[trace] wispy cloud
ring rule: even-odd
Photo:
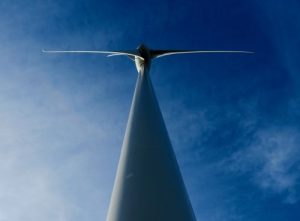
[[[128,79],[120,81],[119,77],[128,74],[114,70],[121,75],[110,75],[111,70],[104,65],[93,64],[93,68],[82,67],[82,61],[77,57],[68,57],[72,62],[72,68],[68,61],[61,66],[64,56],[58,58],[42,55],[40,50],[50,45],[60,47],[64,44],[80,47],[93,47],[93,42],[89,45],[83,44],[84,37],[79,28],[75,35],[56,31],[65,29],[56,25],[55,19],[61,20],[69,12],[56,1],[47,2],[37,1],[26,1],[15,4],[8,1],[2,1],[0,7],[3,12],[0,16],[0,38],[1,42],[0,51],[0,122],[0,221],[7,221],[22,220],[26,221],[41,220],[73,221],[82,220],[100,220],[105,218],[119,153],[125,127],[130,100],[124,101],[128,108],[124,111],[122,96],[117,96],[120,90],[130,98],[131,94],[127,89],[135,84]],[[105,37],[101,36],[99,45]],[[52,35],[51,41],[47,38]],[[89,75],[92,71],[94,76]],[[100,79],[103,73],[104,78]],[[121,83],[123,87],[118,87]]]
[[[230,169],[235,172],[248,173],[252,176],[251,180],[261,189],[270,193],[278,194],[282,196],[285,203],[295,203],[299,200],[300,166],[300,150],[299,146],[300,136],[300,132],[294,128],[285,127],[283,128],[273,128],[259,131],[253,143],[249,146],[233,154],[231,158],[231,164]]]

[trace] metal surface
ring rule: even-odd
[[[107,221],[192,221],[196,220],[185,188],[169,138],[151,82],[148,71],[143,72],[138,75],[135,91],[123,145],[113,192],[107,218]]]

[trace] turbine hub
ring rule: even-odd
[[[138,55],[144,59],[138,58],[140,57],[135,57],[135,61],[136,67],[138,72],[142,74],[146,71],[149,71],[151,62],[151,56],[150,49],[149,49],[143,44],[141,44],[137,49]]]

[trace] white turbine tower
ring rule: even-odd
[[[49,53],[79,53],[108,54],[108,56],[127,56],[135,62],[138,73],[138,77],[136,85],[124,139],[119,163],[109,208],[106,221],[195,221],[196,219],[187,193],[165,125],[151,82],[149,73],[152,59],[170,55],[194,53],[238,53],[249,54],[254,52],[244,51],[229,51],[163,50],[152,50],[141,44],[136,50],[126,51],[42,51]]]

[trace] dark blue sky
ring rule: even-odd
[[[242,50],[256,51],[256,55],[190,55],[167,57],[153,61],[151,77],[198,221],[247,221],[284,220],[295,221],[300,219],[300,75],[299,55],[300,47],[300,2],[295,0],[254,1],[222,0],[198,1],[142,1],[42,0],[1,0],[0,5],[0,73],[1,77],[0,86],[0,219],[13,221],[22,220],[66,221],[105,220],[107,210],[137,74],[134,66],[130,60],[123,57],[108,58],[94,55],[42,55],[41,49],[61,49],[112,50],[136,48],[142,42],[155,49]]]

